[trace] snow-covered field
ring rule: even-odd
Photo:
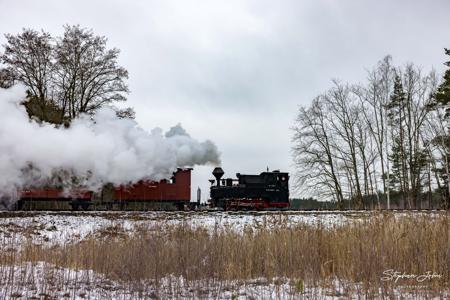
[[[120,228],[125,232],[133,232],[136,228],[149,227],[157,225],[162,227],[172,225],[183,224],[195,227],[203,227],[209,230],[213,230],[219,228],[240,231],[247,227],[267,226],[273,228],[280,226],[293,226],[301,224],[328,226],[338,226],[350,222],[359,221],[370,216],[370,212],[346,212],[342,213],[326,212],[288,212],[159,212],[0,212],[0,242],[13,239],[18,242],[29,240],[34,243],[43,244],[65,243],[85,238],[88,234],[93,234],[107,228]]]
[[[6,286],[0,284],[0,298],[41,299],[46,297],[60,299],[163,299],[191,299],[195,298],[218,299],[291,299],[296,295],[308,296],[313,290],[306,292],[300,292],[287,279],[270,282],[264,279],[255,280],[248,282],[227,282],[225,286],[224,282],[187,282],[182,278],[170,277],[161,279],[156,289],[154,282],[141,282],[129,286],[108,279],[90,270],[74,270],[63,268],[53,268],[50,264],[42,262],[28,263],[10,268],[9,272],[15,277],[15,284]],[[324,299],[333,299],[333,297],[324,294]]]
[[[19,241],[30,240],[34,243],[45,244],[64,243],[85,238],[88,234],[93,234],[105,228],[119,228],[125,232],[133,232],[136,228],[149,227],[157,225],[162,227],[166,226],[182,224],[194,227],[203,227],[209,230],[222,229],[241,231],[245,228],[263,226],[274,228],[282,226],[311,225],[328,227],[333,226],[338,226],[352,222],[359,222],[373,217],[374,213],[367,211],[349,211],[341,212],[319,211],[292,211],[272,212],[268,211],[256,212],[213,212],[209,211],[191,212],[12,212],[0,211],[0,242],[6,240],[11,241],[11,239]],[[394,212],[396,219],[411,215],[411,212]],[[436,216],[436,212],[415,212],[414,215],[426,215],[431,217]]]
[[[361,294],[357,284],[345,283],[341,281],[320,283],[320,286],[312,286],[307,283],[282,278],[268,279],[262,278],[244,282],[236,281],[186,281],[182,278],[167,277],[162,278],[158,281],[125,283],[113,280],[91,270],[57,267],[47,262],[24,262],[19,265],[0,265],[0,299],[186,299],[349,299],[374,298],[369,295]],[[241,232],[247,229],[260,227],[271,229],[299,226],[318,226],[326,228],[337,227],[378,217],[380,213],[351,211],[345,212],[321,212],[317,211],[307,212],[290,211],[276,212],[172,212],[11,212],[0,212],[0,251],[11,251],[6,248],[13,245],[18,252],[23,244],[30,243],[46,247],[59,246],[80,241],[91,236],[97,237],[112,231],[118,231],[122,234],[131,234],[143,228],[161,228],[179,225],[205,228],[211,232],[218,229]],[[397,220],[413,215],[424,215],[432,219],[443,212],[393,212],[388,214]],[[401,287],[391,291],[391,295],[403,296],[407,300],[408,291],[402,292]],[[410,297],[427,299],[435,296],[426,293],[420,298],[417,293]]]
[[[154,281],[145,281],[126,284],[111,280],[90,270],[77,270],[65,268],[58,268],[44,262],[26,263],[19,266],[0,266],[0,274],[7,274],[8,279],[0,277],[0,299],[74,299],[78,300],[89,299],[95,300],[110,299],[229,299],[237,300],[255,299],[317,299],[332,300],[355,299],[378,299],[377,295],[370,295],[363,293],[359,284],[344,283],[338,280],[324,283],[320,286],[307,286],[301,281],[290,280],[286,278],[276,278],[269,280],[263,278],[247,281],[216,281],[212,280],[192,281],[188,282],[181,277],[167,277],[160,279],[158,283]],[[411,290],[400,286],[390,292],[397,299],[443,299],[442,297],[434,295],[425,289],[411,294]],[[7,280],[14,283],[6,285],[2,283]]]

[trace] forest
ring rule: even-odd
[[[355,209],[366,208],[394,208],[409,209],[432,208],[449,209],[449,160],[450,146],[449,125],[450,109],[449,105],[450,93],[450,61],[445,62],[447,69],[442,79],[434,70],[427,72],[411,63],[403,66],[394,66],[391,56],[386,56],[372,70],[368,71],[366,81],[361,84],[350,84],[333,79],[331,88],[314,98],[309,106],[300,106],[293,130],[293,154],[296,171],[296,187],[305,198],[310,197],[334,202],[337,208],[351,207]],[[445,54],[450,57],[450,50],[445,48]]]

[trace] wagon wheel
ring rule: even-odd
[[[24,206],[24,202],[23,200],[19,200],[16,205],[17,205],[17,210],[23,210]]]
[[[71,204],[72,208],[73,211],[77,211],[79,209],[79,205],[77,204],[73,204],[75,203]]]
[[[89,208],[89,204],[85,203],[81,205],[81,206],[84,211],[87,211]]]

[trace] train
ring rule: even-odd
[[[278,170],[263,172],[258,175],[248,175],[237,173],[236,179],[230,178],[222,179],[224,172],[222,168],[218,167],[213,170],[214,180],[210,180],[211,184],[210,191],[210,198],[209,203],[211,207],[216,207],[225,210],[256,210],[279,209],[286,209],[290,207],[289,196],[289,174]]]
[[[51,187],[30,187],[18,191],[18,200],[15,207],[18,210],[131,210],[188,210],[206,208],[200,202],[200,196],[195,202],[191,201],[191,176],[192,168],[178,168],[173,174],[171,178],[158,181],[142,180],[134,184],[115,186],[107,183],[100,191],[93,191],[85,189],[78,189],[67,191],[61,188]],[[221,167],[216,167],[212,173],[215,179],[211,179],[210,196],[207,208],[225,210],[250,210],[285,209],[289,207],[289,174],[275,170],[271,172],[263,172],[258,175],[245,175],[237,173],[237,179],[228,178],[222,179],[224,172]]]
[[[158,181],[142,180],[134,184],[115,186],[111,184],[106,184],[101,190],[97,192],[86,190],[76,190],[66,191],[61,188],[49,187],[34,187],[28,188],[18,191],[18,200],[16,205],[16,209],[21,210],[182,210],[192,205],[190,196],[191,186],[191,168],[178,168],[170,179],[165,179]]]

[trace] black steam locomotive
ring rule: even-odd
[[[224,174],[222,168],[218,167],[213,170],[213,174],[216,180],[210,180],[211,184],[210,193],[210,206],[225,209],[223,210],[254,209],[280,209],[289,207],[289,188],[288,183],[290,174],[278,171],[263,172],[259,175],[245,175],[238,173],[236,175],[237,179],[228,178],[221,179]]]

